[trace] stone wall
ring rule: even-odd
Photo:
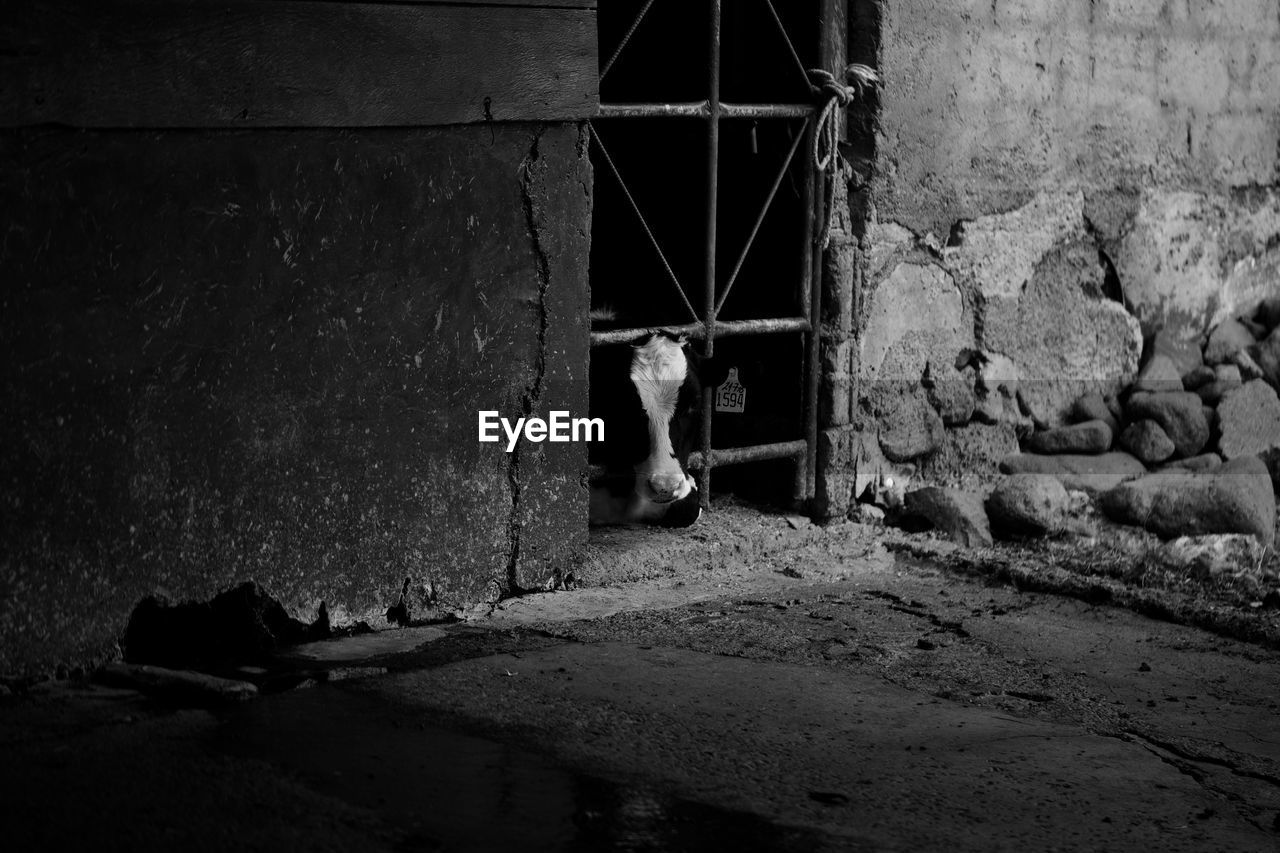
[[[826,264],[828,294],[848,293],[848,320],[828,311],[823,479],[818,508],[836,516],[884,472],[910,463],[918,479],[974,487],[1034,429],[1062,423],[1073,400],[1086,391],[1117,392],[1133,378],[1155,331],[1183,341],[1200,340],[1223,320],[1250,311],[1264,296],[1280,292],[1280,8],[1276,0],[852,0],[849,60],[875,66],[884,80],[875,98],[851,122],[850,168],[838,188],[842,209]]]

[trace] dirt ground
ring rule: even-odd
[[[414,627],[299,647],[255,672],[263,685],[291,686],[230,707],[192,708],[98,685],[54,683],[0,701],[0,791],[7,805],[3,832],[25,850],[92,842],[107,849],[632,850],[1266,850],[1280,846],[1280,664],[1273,611],[1251,593],[1141,585],[1142,573],[1100,570],[1084,548],[1062,544],[962,553],[936,540],[849,524],[821,529],[801,519],[727,505],[687,532],[612,530],[600,533],[565,588],[472,610],[462,622]]]

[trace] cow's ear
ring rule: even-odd
[[[703,387],[717,387],[725,382],[729,373],[730,365],[727,360],[716,357],[701,357],[696,361],[695,368],[699,381]]]

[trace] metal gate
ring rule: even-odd
[[[709,505],[711,469],[719,466],[785,458],[797,463],[793,499],[804,502],[815,494],[818,423],[821,238],[825,185],[811,152],[818,153],[820,115],[827,121],[830,101],[814,77],[823,73],[806,68],[772,0],[734,0],[760,3],[782,39],[775,39],[778,49],[789,53],[789,65],[794,67],[794,90],[800,96],[790,103],[728,103],[721,100],[721,44],[722,0],[707,0],[711,9],[706,61],[707,98],[698,101],[671,103],[600,103],[598,116],[603,119],[698,120],[705,123],[707,173],[705,223],[705,260],[700,307],[688,298],[661,245],[595,126],[590,135],[611,180],[616,180],[636,218],[645,240],[656,251],[669,280],[677,306],[688,318],[683,324],[661,326],[662,330],[704,341],[704,354],[713,356],[717,338],[802,332],[805,336],[803,437],[795,440],[723,449],[712,449],[714,388],[703,389],[701,449],[690,457],[690,468],[698,471],[703,507]],[[717,240],[721,122],[743,120],[792,122],[800,125],[723,287],[717,287]],[[799,310],[794,316],[722,321],[717,319],[736,282],[781,185],[797,155],[803,160],[802,197],[802,241],[792,249],[800,254],[800,277],[796,282]],[[612,51],[602,44],[601,56],[609,55],[599,74],[602,84],[656,1],[647,0]],[[646,327],[591,332],[591,347],[631,341],[655,329]],[[817,46],[823,66],[839,65],[843,58],[828,46],[843,41],[843,33],[827,34]],[[821,15],[819,34],[834,24],[827,14],[837,3],[813,0],[813,15]]]

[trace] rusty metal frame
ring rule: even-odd
[[[775,459],[796,460],[795,499],[810,500],[816,491],[817,419],[819,382],[821,246],[816,245],[817,213],[823,203],[823,186],[810,157],[804,156],[803,200],[803,251],[799,286],[800,316],[723,322],[717,319],[803,139],[810,150],[820,103],[773,103],[731,104],[720,101],[722,0],[709,0],[711,16],[708,55],[708,99],[679,103],[599,104],[598,118],[684,118],[704,120],[708,128],[706,153],[708,168],[702,315],[696,311],[594,127],[590,134],[676,287],[692,322],[683,325],[591,332],[591,347],[631,341],[651,331],[664,331],[704,341],[704,354],[712,357],[718,337],[802,332],[808,335],[805,366],[804,437],[799,440],[727,449],[713,449],[711,439],[715,388],[703,389],[701,449],[690,456],[690,468],[698,471],[703,506],[709,505],[711,469],[720,466]],[[735,119],[804,119],[722,291],[717,295],[716,274],[720,121]],[[808,93],[813,91],[807,72],[771,0],[763,0]],[[654,3],[647,0],[601,70],[601,81],[607,75]],[[592,467],[591,476],[604,473]]]

